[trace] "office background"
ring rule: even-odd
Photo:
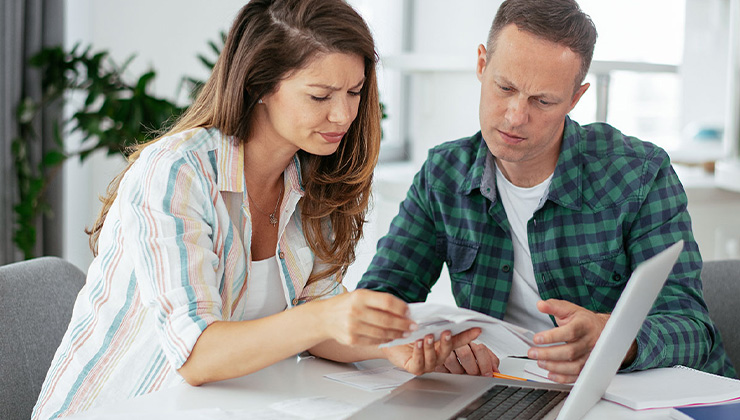
[[[740,13],[739,0],[580,0],[581,7],[593,18],[600,32],[589,82],[593,85],[571,116],[582,124],[604,119],[631,135],[659,144],[670,151],[688,192],[695,234],[705,260],[740,257],[740,193],[717,186],[714,176],[701,164],[737,156],[737,127],[740,116],[737,95],[729,90],[740,71],[731,54],[731,15]],[[349,0],[370,24],[379,46],[381,96],[389,118],[385,119],[381,163],[377,169],[374,206],[356,262],[350,269],[345,283],[352,289],[372,257],[376,240],[384,233],[429,147],[444,141],[470,135],[478,130],[479,84],[474,74],[477,44],[483,43],[500,0],[462,0],[451,7],[448,0]],[[245,0],[159,0],[155,1],[67,0],[63,3],[64,43],[68,49],[77,43],[108,51],[119,64],[135,53],[128,72],[136,76],[151,68],[158,73],[152,86],[156,94],[186,103],[188,94],[179,88],[183,76],[208,77],[207,69],[197,60],[197,54],[208,53],[207,41],[218,41],[220,31],[226,31]],[[83,229],[93,222],[100,206],[97,198],[125,164],[121,158],[108,158],[100,154],[81,164],[75,159],[64,163],[64,182],[60,189],[61,256],[85,270],[92,258]],[[441,279],[430,300],[450,301],[447,279]],[[69,148],[79,147],[79,140],[72,136],[65,139]],[[728,127],[734,132],[734,142],[723,139]],[[77,98],[71,97],[66,113]]]

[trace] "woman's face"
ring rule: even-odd
[[[315,155],[328,155],[335,152],[358,112],[361,91],[365,81],[364,72],[364,59],[359,55],[340,53],[318,54],[305,68],[293,73],[279,83],[275,92],[262,98],[263,103],[256,106],[262,114],[255,134],[263,136],[275,146],[293,148],[293,153],[299,149]]]

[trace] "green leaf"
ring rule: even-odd
[[[202,55],[198,55],[197,57],[201,63],[205,66],[210,69],[213,69],[215,65],[215,62],[210,61]]]
[[[59,151],[51,151],[46,153],[42,161],[44,166],[48,168],[56,166],[64,162],[68,158],[65,154]]]
[[[157,74],[153,71],[149,71],[141,76],[138,81],[135,90],[139,92],[145,92],[147,87],[150,82],[156,75]]]
[[[136,54],[132,54],[125,60],[123,64],[118,67],[117,72],[117,73],[121,74],[125,73],[126,70],[132,61],[136,58]]]
[[[213,52],[218,56],[219,54],[220,56],[221,48],[223,47],[218,46],[215,42],[211,41],[209,41],[208,44]]]

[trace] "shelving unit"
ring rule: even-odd
[[[725,154],[727,158],[716,163],[715,179],[719,187],[730,190],[740,192],[740,0],[730,0],[730,27],[729,58],[728,63],[730,70],[728,78],[727,111],[725,122],[724,138]]]

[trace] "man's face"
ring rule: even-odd
[[[546,166],[551,174],[559,154],[565,115],[571,111],[587,88],[588,83],[574,90],[581,63],[581,57],[567,47],[544,40],[524,31],[512,24],[503,28],[495,42],[495,49],[487,59],[484,45],[479,46],[478,54],[477,75],[481,83],[481,94],[479,115],[482,133],[489,149],[501,164],[510,168],[537,168]]]

